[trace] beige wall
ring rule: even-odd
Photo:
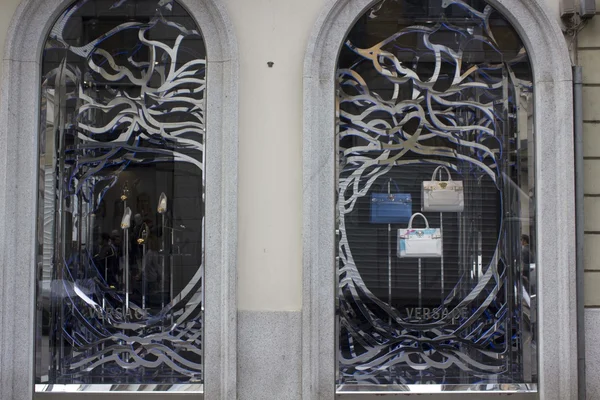
[[[302,260],[302,89],[303,61],[308,38],[325,0],[225,0],[236,31],[240,56],[239,185],[239,240],[238,261],[239,308],[243,310],[301,310]],[[266,65],[269,61],[275,62],[271,69]]]

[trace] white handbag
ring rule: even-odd
[[[426,217],[420,213],[414,213],[411,218],[407,229],[398,229],[398,241],[397,256],[400,258],[438,258],[442,256],[443,247],[441,230],[438,228],[430,228]],[[412,228],[413,219],[417,216],[422,217],[425,221],[426,228]]]
[[[449,171],[445,166],[438,166],[433,173],[431,181],[422,181],[422,211],[453,212],[462,212],[464,209],[464,194],[462,181],[453,181]],[[448,181],[435,180],[438,171],[441,178],[441,169],[446,171],[448,177]]]

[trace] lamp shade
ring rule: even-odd
[[[128,206],[125,210],[121,223],[121,228],[123,229],[127,229],[130,227],[131,213],[132,213],[130,208]]]
[[[158,208],[157,209],[158,213],[163,214],[167,211],[167,197],[165,193],[163,192],[162,192],[159,198]]]

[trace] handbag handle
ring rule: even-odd
[[[431,181],[436,181],[435,178],[436,172],[437,174],[439,171],[439,175],[440,181],[442,177],[441,173],[442,175],[441,169],[445,170],[448,176],[448,181],[452,181],[452,177],[447,167],[443,165],[441,165],[436,168],[435,169],[432,175]]]
[[[379,184],[380,191],[385,186],[387,182],[388,182],[392,183],[396,190],[396,193],[399,193],[400,191],[400,190],[397,184],[394,179],[388,178],[390,179],[386,182],[385,182],[380,185]],[[388,193],[386,192],[381,192],[384,193]]]
[[[423,218],[425,222],[426,228],[424,229],[429,229],[429,226],[427,218],[421,213],[416,213],[412,215],[409,221],[408,228],[408,229],[412,229],[412,225],[413,219],[417,216],[419,216]]]

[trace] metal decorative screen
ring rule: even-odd
[[[338,391],[372,390],[393,391],[488,390],[535,390],[537,379],[536,349],[535,178],[532,71],[524,44],[504,17],[483,0],[382,0],[364,13],[348,34],[338,59],[337,208],[337,341]]]
[[[79,390],[201,390],[203,381],[203,330],[205,151],[205,92],[206,52],[201,32],[189,13],[174,0],[79,0],[68,7],[53,25],[45,46],[42,62],[38,220],[36,355],[36,390],[47,391],[62,385],[77,385]]]

